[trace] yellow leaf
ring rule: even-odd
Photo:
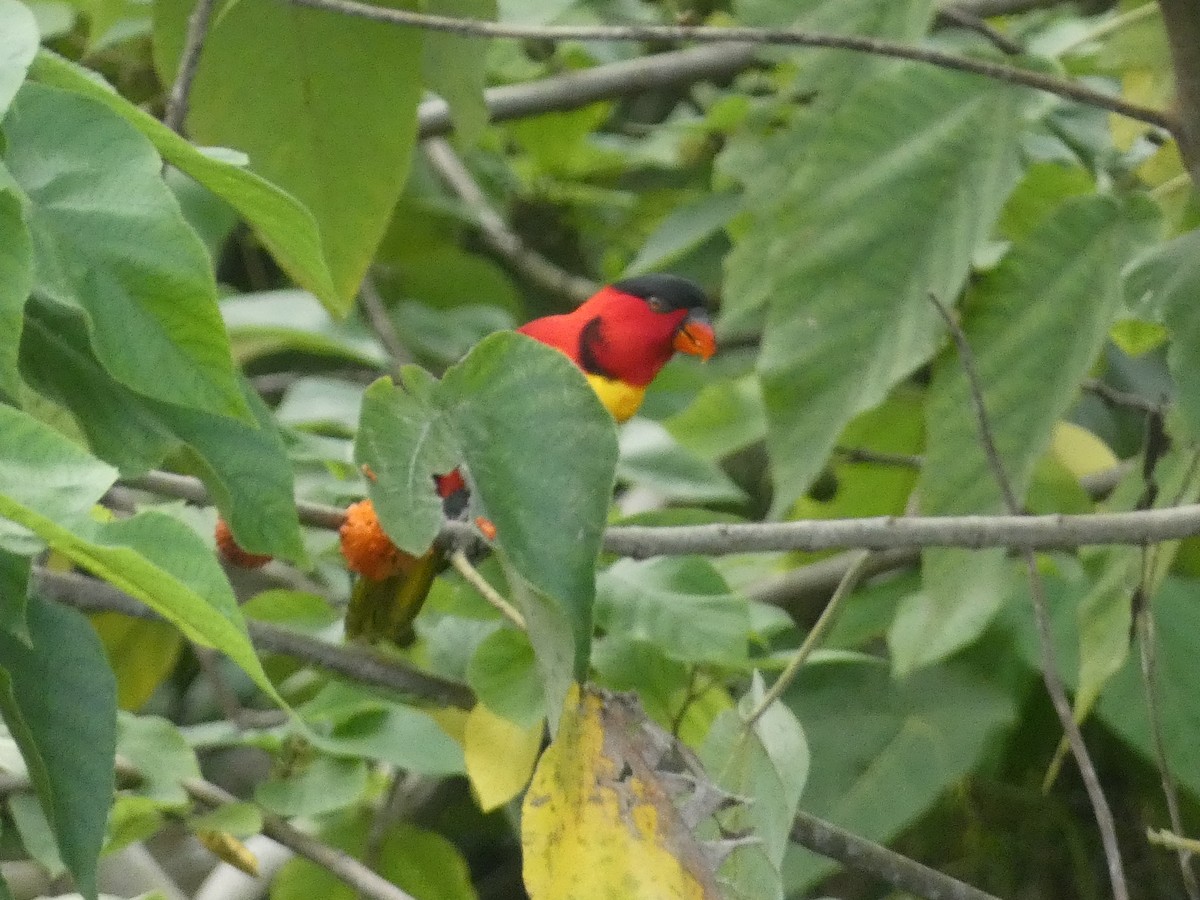
[[[609,698],[593,688],[574,684],[566,699],[557,737],[541,757],[524,801],[522,820],[523,874],[530,900],[719,900],[715,877],[639,744],[640,724]]]
[[[141,707],[171,672],[176,664],[182,644],[182,636],[174,626],[166,622],[134,618],[117,613],[104,612],[91,615],[91,622],[100,637],[110,664],[117,678],[118,702],[121,709],[135,711]]]
[[[541,744],[544,724],[540,721],[530,728],[523,728],[492,712],[483,703],[477,703],[467,717],[464,738],[464,752],[467,774],[478,797],[481,810],[489,812],[507,803],[519,794],[529,781]]]
[[[1079,478],[1112,468],[1118,463],[1117,458],[1105,443],[1089,431],[1076,424],[1064,421],[1056,423],[1053,433],[1051,447],[1051,455],[1077,478]]]
[[[461,745],[465,743],[465,734],[468,717],[467,711],[453,707],[426,710],[427,714],[433,719],[444,732]]]
[[[206,830],[201,829],[194,832],[198,841],[221,860],[253,877],[259,877],[259,867],[257,858],[240,840],[225,832]]]

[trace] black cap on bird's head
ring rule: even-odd
[[[708,298],[700,286],[685,278],[669,274],[649,274],[633,277],[616,282],[611,286],[620,291],[642,298],[658,311],[706,309],[708,305]]]

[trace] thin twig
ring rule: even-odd
[[[792,841],[816,853],[839,862],[848,867],[874,876],[902,891],[931,900],[999,900],[994,896],[952,877],[800,810],[793,820],[790,835]]]
[[[1147,413],[1162,415],[1167,405],[1165,399],[1161,401],[1153,401],[1134,393],[1120,390],[1096,378],[1087,378],[1081,385],[1083,390],[1096,396],[1110,406],[1123,407]]]
[[[1023,47],[989,24],[982,18],[976,14],[956,6],[951,5],[939,9],[937,15],[937,21],[974,31],[984,37],[1005,54],[1010,55],[1018,55],[1023,52]]]
[[[491,605],[520,630],[526,630],[526,624],[522,614],[503,597],[482,575],[471,563],[462,549],[456,549],[450,555],[450,562],[463,578]]]
[[[1174,132],[1181,127],[1176,117],[1165,111],[1144,107],[1065,79],[986,60],[964,57],[938,49],[855,35],[834,35],[789,28],[724,27],[681,25],[643,25],[549,26],[523,25],[426,14],[388,7],[374,6],[354,0],[288,0],[293,4],[391,24],[415,27],[461,35],[526,40],[632,41],[637,42],[744,42],[839,49],[924,63],[1036,89],[1120,114]]]
[[[658,90],[676,88],[702,81],[723,81],[752,66],[760,47],[742,43],[717,43],[611,63],[527,83],[490,87],[483,94],[491,122],[495,123],[553,112],[569,111],[595,102]],[[439,97],[422,102],[418,110],[418,133],[422,139],[450,133],[454,128],[448,104]]]
[[[361,306],[374,333],[391,360],[394,374],[398,375],[401,367],[414,361],[412,356],[401,339],[393,321],[389,315],[384,301],[372,276],[368,273],[361,281],[359,291],[359,298]]]
[[[483,237],[488,246],[531,282],[548,291],[564,295],[577,303],[587,299],[600,287],[597,283],[570,273],[528,247],[522,239],[508,227],[502,216],[491,206],[482,189],[447,141],[441,138],[432,138],[424,141],[423,148],[427,158],[441,179],[473,212]]]
[[[262,816],[262,833],[329,871],[354,890],[373,900],[414,900],[413,897],[342,850],[333,847],[299,830],[282,818],[265,811],[260,811]],[[183,779],[180,784],[193,800],[213,808],[239,802],[238,798],[212,783],[199,779]]]
[[[1179,850],[1185,850],[1190,853],[1200,854],[1200,840],[1192,839],[1161,829],[1156,830],[1147,828],[1147,840],[1151,844]]]
[[[1140,545],[1200,535],[1200,503],[1173,507],[1129,512],[1029,516],[993,515],[910,517],[883,516],[879,517],[761,523],[712,524],[688,526],[611,526],[604,532],[604,551],[637,559],[663,555],[717,555],[752,552],[815,551],[834,549],[913,549],[935,547],[1059,550],[1096,545]],[[198,504],[212,503],[199,479],[154,470],[144,475],[122,479],[125,485]],[[344,522],[344,509],[298,500],[297,508],[302,524],[335,530]],[[450,541],[478,538],[478,531],[463,523],[451,522],[443,526],[442,537]]]
[[[902,468],[919,470],[924,462],[919,454],[911,454],[893,453],[860,447],[839,446],[834,447],[834,453],[846,462],[876,464]]]
[[[180,134],[187,115],[189,98],[192,84],[195,78],[216,0],[197,0],[188,20],[184,44],[176,76],[167,101],[163,123],[173,131]]]
[[[248,620],[245,625],[257,651],[285,655],[357,682],[385,689],[440,705],[469,709],[475,705],[474,692],[465,684],[436,676],[416,668],[406,662],[359,645],[334,645],[267,622]],[[35,587],[45,598],[56,600],[86,612],[112,611],[139,618],[158,619],[156,614],[139,601],[105,582],[74,572],[59,572],[36,567],[33,574]]]
[[[1128,892],[1114,820],[1093,763],[1075,718],[1060,675],[1044,587],[1033,550],[1025,549],[1023,553],[1039,640],[1044,682],[1081,774],[1100,834],[1114,900],[1128,900]],[[955,345],[968,386],[979,435],[989,466],[1000,489],[1006,507],[1013,516],[1020,512],[1020,503],[996,446],[974,356],[966,335],[957,319],[937,297],[931,294],[930,299],[944,321]]]
[[[779,699],[832,626],[845,600],[852,592],[866,572],[872,555],[869,551],[858,551],[843,575],[833,595],[795,654],[756,707],[746,719],[743,728],[750,729],[774,702]]]
[[[859,551],[849,551],[816,562],[807,564],[750,585],[741,592],[747,599],[780,607],[799,620],[811,619],[810,607],[819,603],[823,607],[859,556]],[[920,561],[920,552],[906,547],[892,550],[872,553],[864,569],[863,578],[890,571],[911,568]]]

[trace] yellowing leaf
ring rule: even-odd
[[[1051,445],[1051,455],[1077,478],[1093,474],[1110,469],[1118,463],[1117,458],[1105,443],[1085,428],[1070,422],[1060,421],[1054,426]]]
[[[464,710],[451,707],[426,710],[428,714],[444,732],[460,745],[465,744],[468,713]]]
[[[477,703],[467,717],[464,735],[464,752],[467,774],[478,797],[481,810],[489,812],[507,803],[519,794],[529,781],[540,749],[544,723],[540,720],[531,727],[522,727],[492,712],[483,703]]]
[[[253,877],[258,877],[259,869],[257,857],[238,839],[225,832],[206,830],[199,830],[194,833],[198,841],[221,860]]]
[[[121,709],[136,711],[144,704],[173,669],[182,646],[182,635],[172,624],[159,621],[138,619],[120,614],[104,612],[90,616],[91,623],[101,638],[106,655],[117,679],[118,704]]]
[[[699,845],[683,823],[662,782],[639,745],[636,720],[618,703],[592,688],[572,684],[563,708],[557,738],[543,754],[524,802],[522,822],[525,885],[531,900],[599,900],[616,897],[626,900],[716,900],[720,897],[714,874]]]

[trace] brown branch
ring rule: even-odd
[[[931,900],[999,900],[992,895],[821,819],[800,810],[795,816],[790,833],[792,841],[818,854],[837,861],[850,868],[872,875],[901,890]]]
[[[197,0],[188,20],[184,46],[180,59],[178,70],[167,101],[164,122],[173,132],[181,133],[187,114],[191,87],[197,72],[212,13],[217,0]]]
[[[1023,52],[1023,47],[986,22],[982,17],[960,7],[951,5],[938,10],[934,25],[955,26],[976,32],[988,40],[1002,52],[1008,55],[1018,55]]]
[[[1169,44],[1175,81],[1174,111],[1177,118],[1176,127],[1172,129],[1194,184],[1200,186],[1200,8],[1194,0],[1158,0]]]
[[[425,141],[423,146],[427,158],[441,179],[473,212],[483,238],[489,247],[532,283],[548,291],[568,297],[577,303],[586,299],[598,290],[599,284],[568,272],[529,248],[521,238],[509,228],[501,215],[491,206],[479,185],[447,141],[441,138],[432,138]]]
[[[890,517],[680,526],[612,526],[605,531],[603,547],[608,552],[639,559],[659,555],[719,555],[748,552],[813,551],[836,549],[894,550],[904,548],[953,547],[971,549],[1002,547],[1015,549],[1058,550],[1097,545],[1140,545],[1200,535],[1200,503],[1174,507],[1115,513],[1028,516],[992,515],[920,517]],[[156,471],[122,480],[128,486],[201,504],[211,503],[202,482],[191,477]],[[343,509],[300,501],[296,504],[302,523],[337,530],[345,519]],[[450,543],[480,539],[477,531],[465,523],[447,522],[441,536]]]
[[[1036,89],[1120,114],[1173,132],[1178,125],[1175,117],[1163,111],[1140,106],[1073,81],[986,60],[964,57],[938,49],[856,35],[835,35],[788,28],[723,27],[680,25],[531,26],[431,15],[387,7],[374,6],[354,0],[288,0],[293,4],[390,24],[415,27],[460,35],[527,40],[552,40],[663,42],[675,43],[690,41],[706,43],[740,42],[839,49],[924,63]]]
[[[361,282],[358,295],[361,307],[374,333],[391,360],[393,371],[397,376],[401,367],[414,361],[411,354],[401,339],[393,321],[389,315],[384,301],[372,276],[368,273]]]
[[[334,645],[270,623],[247,620],[247,629],[256,650],[284,655],[360,683],[384,689],[439,705],[470,709],[476,700],[469,686],[425,672],[402,661],[358,645]],[[50,571],[39,567],[34,570],[34,585],[42,595],[86,612],[112,611],[139,618],[158,619],[158,615],[134,598],[106,583],[79,573]]]
[[[416,900],[413,897],[342,850],[333,847],[299,830],[279,816],[260,809],[263,824],[262,833],[329,871],[361,895],[376,900]],[[239,802],[238,798],[210,782],[195,778],[182,780],[181,785],[192,800],[212,808]]]
[[[1023,552],[1039,640],[1044,683],[1080,771],[1100,834],[1114,900],[1128,900],[1128,891],[1113,816],[1075,717],[1060,674],[1044,587],[1033,550],[1026,548]],[[966,335],[957,319],[937,297],[931,294],[930,299],[944,321],[956,347],[967,382],[980,439],[989,465],[1010,514],[1017,516],[1022,508],[996,446],[973,353]]]
[[[594,67],[529,83],[488,88],[483,95],[493,123],[553,112],[568,111],[596,102],[662,89],[677,88],[705,80],[718,81],[725,80],[753,65],[759,48],[754,44],[734,43],[717,43],[711,45],[661,53]],[[422,139],[451,133],[453,126],[448,104],[439,97],[422,102],[418,111],[419,134]]]

